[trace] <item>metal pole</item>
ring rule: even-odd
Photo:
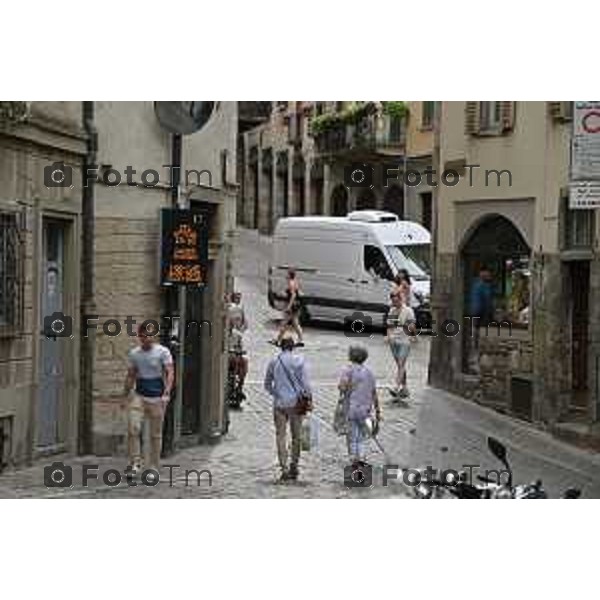
[[[176,387],[175,402],[173,414],[174,420],[174,431],[173,448],[177,449],[181,436],[181,429],[183,400],[185,357],[186,311],[186,301],[187,297],[185,285],[179,285],[178,290],[179,320],[178,335],[178,351],[176,375]],[[182,149],[182,136],[179,134],[173,134],[172,171],[172,197],[177,208],[182,209],[187,208],[186,197],[182,194],[181,181]]]
[[[96,314],[95,299],[94,247],[95,239],[95,200],[94,193],[95,181],[88,182],[87,173],[89,168],[95,167],[97,146],[97,134],[95,126],[95,109],[93,101],[83,101],[82,106],[83,128],[86,134],[87,151],[84,161],[82,177],[83,188],[82,195],[81,241],[82,247],[80,321],[83,332],[86,315]],[[81,336],[80,341],[81,345],[80,362],[80,403],[78,423],[78,449],[80,454],[93,454],[93,376],[95,349],[95,336]]]
[[[174,431],[174,445],[176,449],[181,436],[181,430],[183,399],[184,382],[186,335],[186,327],[187,319],[186,312],[187,289],[185,285],[180,285],[178,289],[179,301],[179,349],[178,364],[176,382],[176,391],[174,413],[175,428]],[[185,208],[185,200],[182,200],[180,195],[179,208]]]
[[[439,198],[439,191],[442,167],[441,152],[441,145],[442,101],[434,101],[434,108],[433,148],[432,157],[433,168],[438,178],[437,183],[432,190],[432,237],[431,260],[430,297],[430,307],[432,318],[436,316],[434,313],[440,305],[440,301],[437,296],[438,288],[436,282],[438,275],[437,260],[438,256]],[[428,383],[432,384],[432,360],[430,359],[428,367]]]

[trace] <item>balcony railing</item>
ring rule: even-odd
[[[355,124],[339,123],[325,131],[314,135],[316,153],[322,154],[359,153],[363,152],[387,154],[398,154],[404,151],[406,135],[406,125],[405,119],[385,114],[376,114],[363,117]]]

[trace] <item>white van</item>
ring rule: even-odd
[[[316,216],[283,218],[278,221],[274,233],[271,262],[269,266],[268,299],[271,307],[279,309],[285,304],[286,274],[290,267],[296,271],[303,294],[303,319],[306,323],[309,319],[343,321],[357,310],[372,318],[374,325],[383,325],[388,307],[393,278],[400,269],[407,269],[412,280],[413,297],[411,302],[420,325],[426,327],[430,317],[430,268],[431,234],[418,223],[399,220],[395,214],[381,211],[365,210],[352,212],[345,217],[328,217]]]

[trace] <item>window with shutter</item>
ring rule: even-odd
[[[422,104],[421,123],[421,129],[430,129],[433,127],[435,106],[435,101],[426,101],[421,103]]]
[[[497,133],[501,130],[502,118],[501,102],[497,101],[487,101],[479,103],[479,131],[485,133]]]
[[[468,135],[477,135],[480,129],[479,124],[480,119],[479,112],[479,102],[471,101],[467,101],[465,108],[465,133]]]
[[[571,250],[592,249],[594,244],[595,222],[595,210],[589,209],[571,209],[569,205],[569,197],[566,195],[562,198],[564,215],[563,220],[564,225],[563,232],[563,250]]]
[[[501,123],[502,132],[508,132],[514,130],[515,120],[515,107],[516,103],[513,101],[503,101],[499,103],[500,107],[500,111]]]
[[[573,112],[573,101],[549,101],[548,104],[549,113],[552,119],[557,122],[567,122],[572,120]]]

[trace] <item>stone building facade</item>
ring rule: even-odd
[[[86,132],[82,126],[82,102],[33,102],[22,112],[0,108],[0,455],[4,464],[21,464],[41,454],[78,451],[81,422],[80,322],[82,267],[82,168],[86,152]],[[173,205],[168,166],[171,161],[171,137],[158,123],[152,102],[95,102],[98,175],[94,183],[95,209],[94,265],[96,330],[88,330],[94,339],[92,418],[97,452],[116,451],[105,443],[117,432],[122,440],[124,432],[123,414],[119,411],[128,351],[136,339],[127,335],[123,321],[130,316],[139,323],[150,318],[165,324],[164,315],[178,312],[171,293],[159,286],[160,209]],[[205,214],[210,228],[208,284],[205,289],[188,291],[188,319],[211,323],[187,339],[182,433],[194,442],[218,434],[223,428],[224,385],[226,370],[223,297],[228,276],[228,257],[235,221],[236,193],[237,102],[220,102],[204,129],[183,139],[182,172],[191,171],[182,188],[192,208]],[[61,312],[73,319],[72,337],[49,339],[43,335],[45,315]],[[46,167],[58,162],[71,169],[72,185],[46,187]],[[122,174],[129,165],[137,171],[133,184],[107,185],[105,179],[111,168]],[[141,184],[140,173],[151,168],[160,174],[160,183],[149,187]],[[107,335],[101,326],[106,319],[120,320],[123,329],[118,336]]]
[[[45,453],[63,451],[76,452],[79,393],[79,337],[75,328],[74,337],[49,340],[40,334],[44,326],[44,317],[48,312],[61,311],[68,315],[78,314],[79,298],[81,189],[74,186],[47,186],[48,167],[58,162],[71,169],[70,179],[77,184],[81,178],[80,168],[86,149],[80,102],[0,102],[0,467],[21,463]]]
[[[100,175],[96,188],[96,304],[100,324],[107,319],[123,320],[130,316],[139,324],[149,318],[167,327],[178,314],[176,290],[159,287],[160,209],[172,206],[170,170],[164,166],[171,163],[171,134],[162,129],[156,117],[152,102],[97,102],[96,107],[96,123],[98,131],[98,159]],[[231,235],[235,226],[237,102],[220,102],[208,123],[198,132],[182,138],[182,193],[187,197],[190,207],[207,215],[210,230],[208,282],[204,290],[188,290],[187,305],[187,321],[209,321],[210,327],[190,328],[186,341],[186,363],[182,433],[193,440],[218,434],[223,427],[224,384],[226,375],[223,299],[226,285]],[[107,435],[106,424],[118,422],[118,416],[108,417],[106,413],[118,411],[118,401],[121,395],[128,351],[137,341],[124,334],[111,338],[99,326],[96,331],[95,390],[96,430],[99,450],[110,451],[103,442]],[[102,173],[110,167],[121,172],[128,166],[136,170],[138,185],[110,187],[104,184]],[[141,172],[152,169],[157,171],[161,179],[158,185],[147,187],[140,184]],[[121,439],[126,428],[120,427]]]
[[[422,122],[422,106],[429,103],[407,102],[405,115],[387,113],[383,102],[354,102],[274,101],[267,120],[243,134],[244,160],[242,191],[238,206],[239,222],[247,227],[255,228],[264,233],[271,233],[279,217],[317,214],[330,215],[345,215],[351,210],[373,208],[391,211],[405,218],[429,222],[432,204],[430,189],[425,183],[419,186],[405,186],[403,172],[412,169],[422,169],[430,161],[432,144],[432,123]],[[349,178],[354,169],[366,165],[372,176],[357,184],[351,182]],[[330,127],[317,131],[313,122],[330,118]],[[339,122],[331,124],[338,117]],[[385,178],[386,167],[389,171]]]
[[[588,432],[597,418],[599,371],[600,263],[598,259],[598,223],[592,210],[569,210],[567,194],[571,121],[570,102],[510,102],[439,102],[439,165],[461,174],[457,185],[438,185],[436,206],[435,259],[432,306],[438,328],[452,320],[462,326],[458,335],[454,325],[449,326],[450,335],[440,334],[433,339],[430,372],[431,384],[474,397],[488,405],[558,431],[581,428]],[[469,291],[482,265],[492,270],[495,288],[496,320],[503,325],[481,330],[478,366],[470,364],[473,329],[469,316]]]

